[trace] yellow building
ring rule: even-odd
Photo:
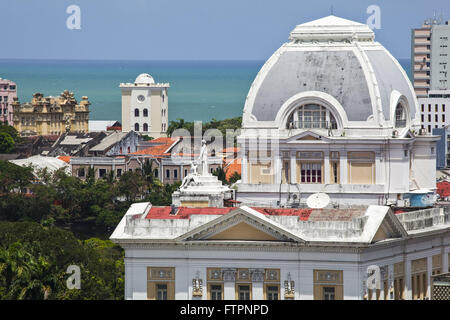
[[[13,119],[14,127],[22,136],[63,134],[65,132],[88,132],[89,110],[90,103],[87,96],[83,96],[82,100],[79,104],[75,98],[73,93],[66,90],[57,97],[45,97],[40,93],[34,93],[31,102],[20,104],[18,98],[14,98],[13,105],[14,114]]]

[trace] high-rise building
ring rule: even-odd
[[[5,122],[9,124],[9,125],[13,125],[13,110],[12,103],[14,98],[17,97],[17,89],[16,84],[12,81],[5,79],[0,78],[0,122]]]
[[[156,83],[151,75],[147,74],[140,74],[136,79],[134,83],[121,83],[120,86],[122,93],[122,131],[126,132],[133,131],[156,138],[166,136],[168,124],[168,93],[169,83]]]
[[[450,89],[450,75],[447,70],[450,66],[450,52],[449,48],[450,28],[449,21],[442,23],[442,19],[427,19],[421,27],[412,30],[411,43],[411,70],[413,77],[413,82],[415,91],[418,98],[427,98],[429,90],[446,90]]]
[[[446,126],[450,123],[450,90],[430,90],[427,96],[422,98],[418,98],[419,108],[420,108],[422,128],[425,129],[430,133],[436,128],[442,128]]]
[[[46,135],[60,135],[66,132],[79,132],[81,133],[88,132],[89,110],[90,103],[87,96],[82,96],[82,100],[79,104],[72,93],[66,90],[57,97],[45,97],[40,93],[35,93],[31,102],[20,104],[16,96],[12,104],[14,113],[13,120],[14,128],[23,136]]]

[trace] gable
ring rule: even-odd
[[[304,243],[304,240],[294,234],[278,223],[266,217],[262,214],[250,208],[243,206],[206,223],[201,225],[178,237],[177,240],[184,241],[211,241],[218,240],[241,241],[270,241],[299,242]]]
[[[271,235],[256,228],[252,226],[245,222],[241,222],[224,230],[207,238],[209,240],[239,240],[260,241],[275,241],[279,240]]]
[[[306,135],[304,136],[297,139],[298,140],[320,140],[319,138],[311,135]]]

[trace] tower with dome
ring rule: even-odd
[[[144,73],[138,76],[134,83],[121,83],[120,86],[122,93],[122,131],[128,132],[133,131],[156,138],[166,136],[168,124],[168,93],[169,83],[156,83],[151,75]]]

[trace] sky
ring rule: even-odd
[[[450,0],[407,1],[403,0],[333,0],[228,0],[224,1],[214,0],[8,0],[0,3],[0,59],[62,59],[117,60],[265,60],[288,39],[289,34],[296,25],[330,15],[332,6],[334,15],[363,23],[368,20],[367,8],[372,4],[380,7],[381,28],[375,30],[376,40],[382,44],[398,59],[410,58],[410,37],[412,28],[420,26],[426,18],[432,17],[434,13],[443,14],[444,20],[450,20]],[[80,9],[80,29],[69,29],[66,22],[72,14],[65,12],[70,5],[77,5]]]

